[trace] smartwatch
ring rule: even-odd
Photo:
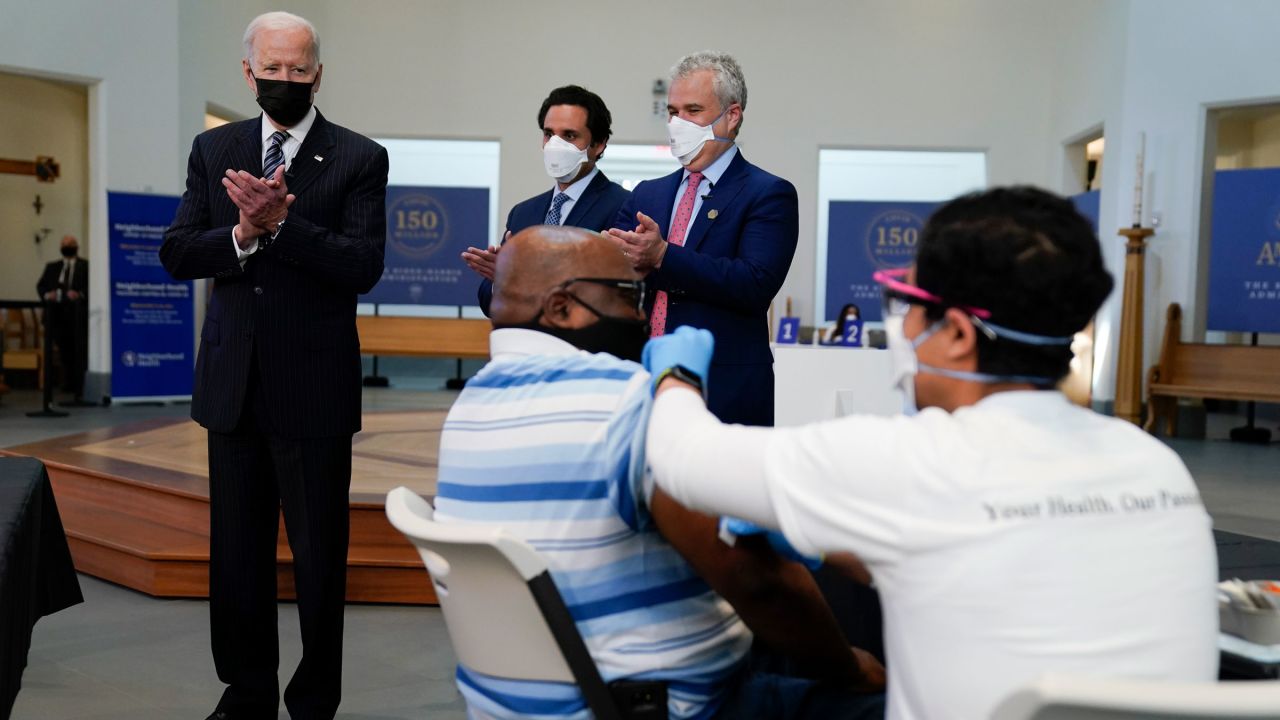
[[[707,396],[706,390],[703,379],[697,374],[682,365],[675,365],[663,371],[657,378],[654,384],[655,392],[657,388],[666,378],[671,377],[695,387],[705,400]]]

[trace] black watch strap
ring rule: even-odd
[[[672,377],[682,382],[692,385],[706,398],[706,388],[703,379],[696,373],[681,365],[675,365],[663,371],[656,380],[654,387],[656,388],[664,380],[668,377]]]

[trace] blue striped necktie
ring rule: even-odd
[[[284,156],[282,148],[283,144],[289,136],[285,131],[276,131],[269,139],[270,144],[265,155],[263,178],[271,179],[279,167],[284,164]]]
[[[561,210],[563,206],[570,198],[566,193],[561,192],[554,197],[552,205],[545,219],[545,224],[550,225],[561,225]]]

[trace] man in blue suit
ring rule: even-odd
[[[571,85],[554,89],[540,106],[537,125],[542,129],[544,169],[554,182],[554,188],[514,205],[508,217],[503,242],[512,235],[532,226],[545,224],[581,227],[593,231],[601,231],[611,227],[619,209],[629,194],[623,187],[607,178],[596,166],[603,154],[611,133],[611,114],[600,96],[579,86]],[[489,315],[493,289],[492,283],[498,247],[482,249],[470,247],[462,253],[463,260],[482,277],[478,292],[478,302],[485,315]]]
[[[798,239],[798,202],[794,185],[747,162],[735,144],[743,120],[747,91],[740,65],[727,53],[701,52],[684,57],[673,70],[668,101],[670,150],[685,168],[662,178],[640,183],[623,206],[609,233],[655,293],[648,301],[654,337],[684,325],[709,329],[716,339],[708,384],[708,408],[725,423],[772,426],[774,382],[767,317],[768,309],[788,273]]]

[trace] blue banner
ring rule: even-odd
[[[192,390],[194,354],[193,284],[189,281],[174,281],[162,267],[158,255],[165,231],[174,219],[179,197],[109,192],[108,197],[112,369],[111,394],[114,399],[190,397]]]
[[[387,188],[386,210],[387,230],[384,273],[378,284],[362,298],[362,302],[394,304],[472,306],[477,304],[476,289],[480,279],[462,261],[461,254],[468,246],[487,247],[491,233],[488,226],[489,210],[489,188],[427,187],[392,186]]]
[[[831,201],[829,206],[826,279],[825,318],[837,318],[846,303],[856,304],[864,321],[881,321],[881,304],[879,287],[871,278],[876,270],[900,268],[912,265],[921,233],[928,217],[940,203],[932,202],[891,202]]]
[[[1071,202],[1074,204],[1078,212],[1090,220],[1095,233],[1098,233],[1100,210],[1100,190],[1094,190],[1081,193],[1070,197]]]
[[[1207,327],[1212,330],[1248,332],[1280,332],[1280,168],[1219,171],[1215,173],[1210,255]]]

